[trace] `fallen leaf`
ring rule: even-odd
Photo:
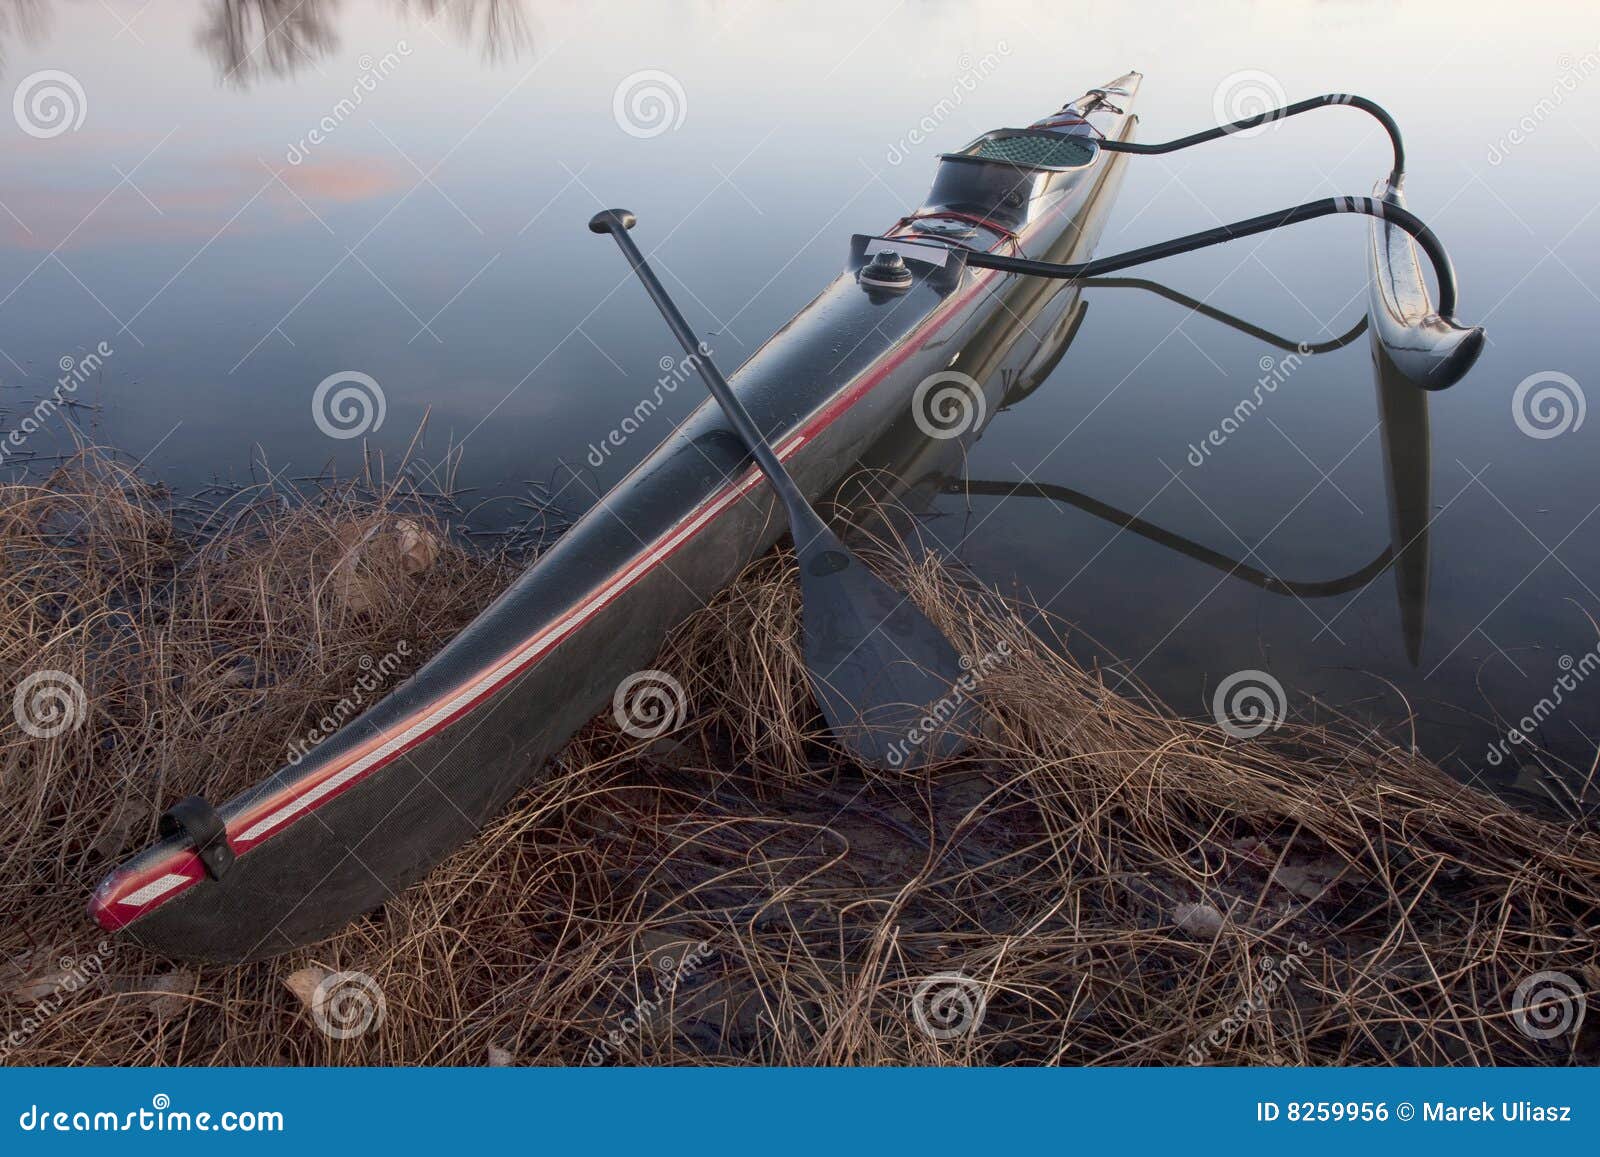
[[[1321,860],[1303,863],[1287,863],[1279,866],[1273,873],[1273,881],[1293,894],[1307,900],[1315,900],[1321,897],[1340,873],[1342,866],[1333,861]]]
[[[393,532],[402,567],[409,574],[420,574],[432,569],[438,554],[438,541],[436,537],[416,522],[408,518],[399,518],[393,525]]]
[[[286,987],[309,1009],[314,1007],[316,989],[330,974],[328,970],[315,965],[298,970],[283,979]]]
[[[391,521],[381,520],[341,528],[338,537],[343,548],[333,576],[333,590],[340,600],[351,612],[362,613],[374,610],[383,600],[387,592],[386,583],[397,577],[395,571],[409,575],[422,575],[435,565],[440,546],[438,537],[414,519],[402,517]]]

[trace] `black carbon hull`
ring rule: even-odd
[[[321,939],[392,897],[469,839],[531,781],[573,733],[610,704],[621,679],[649,666],[667,634],[777,542],[786,529],[783,515],[719,410],[709,400],[526,572],[502,597],[412,678],[376,707],[258,787],[218,808],[235,858],[221,875],[208,874],[189,840],[173,838],[146,851],[101,883],[90,908],[100,923],[165,956],[235,962],[263,958]],[[961,356],[997,411],[1005,393],[1050,358],[1062,315],[1076,303],[1076,290],[1042,279],[971,269],[953,289],[922,279],[902,296],[868,295],[849,272],[840,276],[732,375],[732,386],[808,495],[822,497],[890,441],[915,455],[917,436],[906,421],[917,385]],[[1030,255],[1062,261],[1089,257],[1108,208],[1121,161],[1106,155],[1062,187],[1053,211],[1015,234]],[[1132,111],[1095,111],[1086,130],[1119,137],[1132,134]]]

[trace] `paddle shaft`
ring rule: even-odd
[[[633,214],[625,210],[606,210],[591,220],[590,229],[598,233],[608,233],[613,237],[707,387],[788,509],[792,524],[804,519],[808,523],[817,518],[799,488],[700,341],[628,233],[635,219]]]
[[[912,768],[959,751],[976,724],[972,700],[960,701],[928,744],[912,737],[924,734],[930,706],[947,700],[968,667],[942,632],[909,597],[873,574],[825,524],[798,487],[627,233],[636,219],[626,210],[607,210],[590,220],[591,231],[612,235],[721,408],[784,503],[796,549],[802,606],[802,649],[810,682],[822,714],[841,746],[862,765],[884,769]]]

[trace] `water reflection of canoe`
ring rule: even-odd
[[[780,537],[782,517],[720,409],[707,402],[585,516],[500,599],[392,696],[255,789],[218,807],[190,798],[168,813],[166,838],[103,881],[90,907],[98,922],[167,955],[225,961],[263,958],[330,934],[420,877],[506,805],[574,731],[611,703],[620,683],[649,664],[666,634]],[[1024,130],[996,130],[942,161],[929,203],[878,238],[856,238],[847,269],[733,375],[733,387],[808,495],[828,492],[882,431],[919,404],[933,423],[976,376],[965,371],[973,338],[1005,315],[1033,316],[1072,296],[1059,281],[962,265],[940,257],[954,249],[1008,253],[1057,262],[1085,260],[1098,239],[1122,160],[1092,142],[1130,138],[1139,76],[1130,72]],[[1007,345],[1023,362],[1048,363],[1051,342],[1025,350]]]

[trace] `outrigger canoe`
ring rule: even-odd
[[[725,380],[628,236],[636,218],[622,209],[599,213],[589,226],[614,236],[716,398],[701,406],[482,615],[389,698],[254,789],[219,806],[189,796],[163,815],[164,840],[106,878],[90,902],[96,920],[167,956],[237,962],[267,957],[327,936],[397,893],[470,838],[544,768],[545,761],[651,662],[668,633],[780,539],[788,522],[834,538],[809,506],[908,430],[937,442],[981,428],[983,413],[1039,385],[1072,338],[1082,288],[1103,274],[1330,215],[1370,216],[1370,324],[1381,365],[1394,380],[1385,409],[1426,415],[1418,395],[1395,409],[1392,390],[1445,389],[1465,375],[1484,345],[1483,330],[1456,322],[1456,276],[1441,241],[1403,203],[1404,154],[1397,125],[1377,104],[1345,93],[1318,97],[1161,144],[1133,142],[1139,73],[1126,73],[1025,128],[994,130],[942,158],[927,202],[880,234],[853,237],[844,272]],[[1394,165],[1375,195],[1326,198],[1108,257],[1092,257],[1127,155],[1168,153],[1327,106],[1355,108],[1379,119],[1393,143]],[[1343,582],[1366,581],[1393,564],[1409,618],[1407,652],[1417,655],[1426,582],[1424,503],[1407,502],[1387,555]],[[822,715],[851,755],[883,754],[885,745],[856,725],[812,665]],[[834,598],[820,619],[850,623],[883,664],[895,653],[860,607]],[[841,542],[801,575],[809,620],[821,571],[856,562]],[[865,695],[914,684],[863,671],[849,684]],[[1302,595],[1313,588],[1264,577],[1266,587]],[[941,636],[920,654],[954,656]],[[1423,257],[1435,272],[1437,305],[1424,280]],[[1157,540],[1171,536],[1124,520],[1124,525]],[[1200,556],[1248,578],[1236,561]],[[875,578],[880,609],[896,599]],[[920,698],[887,703],[896,710],[929,702]]]
[[[116,870],[97,888],[89,909],[98,923],[166,956],[232,962],[265,958],[330,935],[416,881],[502,810],[581,726],[611,704],[621,681],[649,666],[667,634],[777,542],[785,526],[772,494],[722,409],[708,400],[578,522],[481,616],[387,699],[255,788],[216,807],[191,796],[163,817],[167,838]],[[885,430],[909,412],[924,381],[951,370],[968,341],[1008,313],[1037,314],[1041,297],[1064,293],[1066,282],[965,265],[965,256],[984,254],[1057,263],[1086,261],[1100,236],[1124,159],[1098,146],[1131,140],[1140,75],[1132,72],[1090,91],[1025,129],[999,129],[942,158],[928,202],[877,236],[854,238],[845,270],[731,376],[731,387],[808,497],[830,493]]]

